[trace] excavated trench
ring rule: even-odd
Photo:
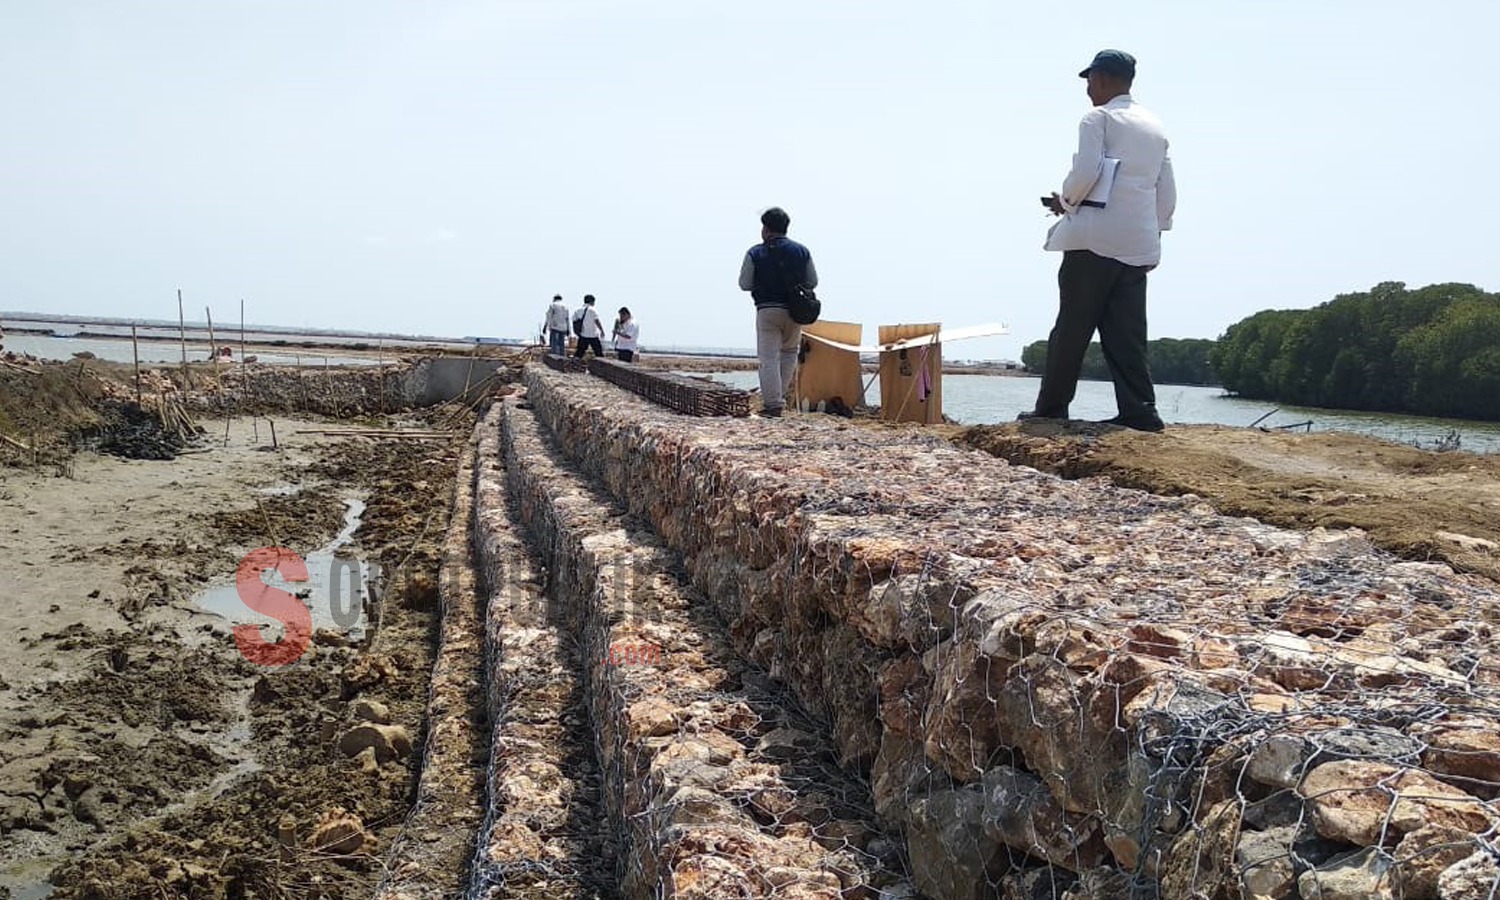
[[[1163,498],[1094,481],[1067,482],[905,429],[863,427],[813,415],[775,421],[680,417],[591,377],[527,367],[527,395],[498,402],[479,426],[461,486],[451,556],[472,556],[445,585],[444,648],[484,658],[482,677],[456,663],[434,685],[429,717],[437,734],[445,715],[483,733],[429,748],[422,783],[431,810],[454,812],[449,847],[473,846],[460,870],[469,898],[808,897],[1102,900],[1131,897],[1492,898],[1500,881],[1500,651],[1493,631],[1500,600],[1488,583],[1380,554],[1356,533],[1287,531],[1217,514],[1191,497]],[[392,853],[389,897],[441,896],[414,839]]]

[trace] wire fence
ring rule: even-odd
[[[774,748],[776,732],[805,732],[749,763],[785,770],[785,760],[814,758],[838,770],[808,771],[795,796],[855,775],[869,790],[864,850],[899,880],[860,884],[867,896],[951,898],[1458,898],[1499,896],[1500,659],[1493,630],[1500,604],[1492,584],[1376,552],[1357,532],[1293,532],[1219,515],[1193,497],[1169,498],[1045,476],[886,430],[788,437],[745,423],[700,424],[617,402],[604,429],[597,404],[571,404],[571,383],[530,375],[528,401],[552,435],[550,448],[515,454],[516,461],[566,453],[616,498],[569,499],[577,474],[554,472],[520,506],[617,530],[621,503],[680,555],[692,596],[612,585],[595,599],[597,631],[581,630],[579,661],[598,670],[590,696],[614,698],[594,718],[651,725],[641,736],[600,738],[600,762],[641,787],[617,814],[645,834],[625,873],[639,896],[841,896],[794,865],[772,891],[691,893],[735,860],[764,858],[755,841],[691,843],[712,830],[696,811],[728,808],[780,839],[824,815],[756,811],[750,793],[726,793],[711,742],[685,740],[706,722],[746,753]],[[801,726],[757,713],[737,732],[699,695],[709,671],[735,674],[713,686],[763,684],[779,710],[805,710]],[[622,640],[659,645],[672,674],[664,683],[649,665],[608,667],[608,646]],[[545,540],[559,560],[616,580],[598,542]],[[710,634],[722,634],[733,654],[705,651]],[[654,602],[621,607],[634,590]],[[721,630],[692,618],[712,611]]]

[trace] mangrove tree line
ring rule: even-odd
[[[1206,339],[1174,339],[1167,338],[1148,341],[1148,356],[1152,377],[1155,382],[1167,384],[1215,385],[1220,383],[1212,369],[1209,360],[1214,341]],[[1096,340],[1087,347],[1080,378],[1110,381],[1110,374],[1099,344]],[[1023,349],[1021,361],[1029,372],[1040,373],[1045,365],[1048,342],[1043,340],[1031,343]]]
[[[1386,282],[1362,293],[1346,294],[1309,310],[1264,310],[1231,326],[1213,347],[1209,358],[1225,389],[1240,396],[1299,405],[1500,420],[1500,296],[1467,284],[1437,284],[1409,291],[1401,282]]]

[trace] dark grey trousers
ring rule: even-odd
[[[1058,273],[1060,297],[1059,313],[1048,340],[1046,364],[1034,412],[1044,416],[1065,418],[1075,393],[1085,353],[1096,329],[1113,381],[1120,417],[1156,417],[1154,392],[1147,361],[1147,322],[1146,315],[1147,267],[1131,266],[1087,251],[1066,251]]]

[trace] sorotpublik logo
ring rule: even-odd
[[[285,666],[297,661],[312,641],[313,619],[310,608],[296,595],[266,582],[263,577],[266,572],[275,572],[285,583],[304,583],[310,580],[307,564],[299,554],[285,547],[262,547],[250,551],[240,562],[236,572],[235,589],[240,600],[249,610],[282,622],[284,635],[278,641],[268,641],[257,624],[237,624],[231,629],[237,649],[247,661],[267,667]],[[327,597],[329,618],[334,625],[346,631],[358,625],[361,616],[362,568],[357,559],[333,557],[330,566]],[[346,575],[350,586],[347,592],[341,590]]]
[[[296,552],[284,547],[260,547],[244,555],[236,571],[235,594],[247,609],[280,622],[285,632],[279,640],[267,640],[260,624],[237,624],[231,629],[238,652],[249,662],[266,667],[288,666],[301,658],[313,640],[314,613],[298,595],[265,581],[266,572],[275,573],[286,585],[311,582],[307,562]],[[661,611],[660,592],[652,587],[653,579],[660,576],[649,564],[638,570],[630,557],[617,561],[609,578],[617,624],[656,620]],[[314,601],[328,603],[326,621],[348,633],[361,622],[364,572],[379,578],[377,564],[363,565],[355,558],[331,557],[326,596]],[[504,590],[492,600],[491,613],[503,615],[521,627],[538,627],[547,624],[551,602],[529,590]],[[613,642],[602,648],[600,662],[606,666],[661,665],[663,648],[650,642]]]

